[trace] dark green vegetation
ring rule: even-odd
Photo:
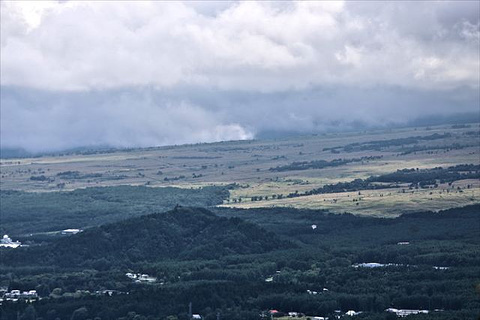
[[[425,184],[423,185],[431,184],[435,184],[435,182],[431,183],[425,183],[428,182],[437,181],[441,183],[448,183],[464,179],[480,179],[480,165],[468,164],[470,165],[459,165],[446,168],[438,167],[430,169],[425,169],[421,170],[417,169],[407,169],[399,170],[395,173],[387,174],[372,178],[373,181],[380,182],[396,183]]]
[[[26,320],[33,312],[44,319],[120,319],[165,319],[170,315],[186,320],[189,302],[193,303],[193,311],[214,320],[218,311],[223,319],[259,319],[262,311],[272,309],[303,312],[310,315],[332,316],[335,309],[364,311],[357,319],[393,319],[392,315],[384,312],[387,307],[437,310],[444,310],[409,319],[475,319],[480,313],[480,302],[475,291],[480,289],[480,258],[479,253],[480,205],[434,213],[426,212],[406,215],[393,219],[359,217],[348,214],[336,215],[320,210],[299,210],[288,208],[258,209],[215,209],[216,216],[206,210],[178,208],[168,213],[147,216],[88,230],[83,233],[55,241],[44,247],[21,248],[1,253],[0,282],[12,289],[36,289],[45,298],[28,309],[21,303],[5,303],[2,310],[1,319],[16,319],[17,313]],[[126,277],[124,272],[145,272],[160,279],[156,284],[136,284]],[[377,268],[353,268],[354,263],[372,262],[398,264]],[[128,294],[104,296],[90,294],[105,288]],[[133,247],[138,257],[128,256]],[[410,245],[398,245],[399,241],[409,241]],[[310,295],[307,290],[319,292]],[[449,267],[442,270],[433,267]]]
[[[69,180],[80,179],[84,179],[97,178],[102,177],[102,174],[97,174],[99,173],[93,174],[82,174],[78,171],[64,171],[66,172],[61,172],[57,173],[57,176],[63,178],[61,179]]]
[[[362,143],[358,142],[354,143],[351,143],[341,147],[336,147],[324,148],[324,151],[330,150],[333,153],[337,153],[340,149],[346,152],[365,151],[373,151],[371,150],[380,151],[391,147],[395,147],[416,144],[423,141],[440,140],[445,139],[451,137],[451,133],[440,134],[436,133],[431,135],[425,136],[414,136],[405,138],[401,138],[385,140],[378,140],[370,141]]]
[[[394,319],[395,315],[384,312],[385,308],[429,309],[431,314],[412,316],[407,319],[476,319],[480,313],[480,232],[479,205],[433,213],[422,208],[449,208],[477,202],[479,170],[478,153],[478,123],[468,126],[384,130],[360,133],[316,135],[269,141],[254,140],[131,150],[85,150],[61,156],[1,160],[0,231],[30,246],[0,250],[0,289],[37,290],[42,300],[31,303],[0,301],[0,319],[68,320],[73,319],[186,319],[190,301],[194,312],[215,320],[218,311],[222,320],[259,319],[262,312],[271,309],[300,312],[310,315],[333,317],[335,309],[344,319],[346,310],[364,311],[356,319]],[[338,198],[340,203],[334,210],[338,213],[349,211],[366,215],[332,214],[323,210],[301,210],[285,207],[246,210],[214,207],[219,204],[292,205],[302,203],[311,208],[323,209]],[[144,273],[157,278],[155,283],[137,283],[125,273]],[[283,199],[303,195],[357,191],[351,194]],[[53,231],[79,227],[84,232],[69,236]],[[382,263],[377,268],[353,267],[357,263]],[[415,211],[393,219],[373,218],[372,215],[390,216]],[[361,210],[357,197],[370,206]],[[392,188],[385,191],[366,190]],[[245,199],[263,201],[254,203]]]
[[[84,268],[95,268],[100,260],[104,263],[104,268],[118,264],[127,266],[139,263],[158,261],[165,259],[214,259],[230,254],[243,254],[262,253],[276,249],[293,247],[292,245],[278,239],[275,234],[266,232],[253,224],[245,222],[238,218],[222,218],[205,209],[193,209],[177,207],[173,210],[168,212],[148,215],[98,227],[89,229],[75,236],[64,239],[58,239],[48,246],[32,247],[19,251],[10,251],[5,253],[3,257],[10,266],[29,264],[30,260],[39,266],[49,266],[54,265],[67,268],[73,265]]]
[[[322,187],[301,193],[291,193],[286,197],[294,197],[318,194],[354,191],[378,189],[397,187],[403,183],[408,183],[410,188],[419,187],[426,188],[433,187],[437,187],[439,183],[451,183],[455,181],[467,179],[480,179],[480,165],[467,164],[465,165],[459,165],[446,168],[438,167],[430,169],[406,169],[398,170],[393,173],[375,176],[365,179],[356,179],[350,182],[342,182],[334,184],[328,184]]]
[[[366,162],[370,160],[377,160],[382,158],[382,156],[369,156],[365,157],[348,159],[335,159],[331,161],[319,160],[310,161],[294,162],[288,165],[278,166],[274,168],[270,168],[270,171],[276,171],[280,172],[283,171],[300,170],[317,169],[321,169],[329,167],[334,167],[354,162],[361,162],[365,161]]]
[[[2,191],[0,195],[0,206],[1,216],[0,233],[12,235],[60,230],[70,228],[82,228],[100,225],[117,221],[128,218],[171,209],[176,205],[208,207],[219,204],[229,196],[228,189],[224,187],[206,187],[198,189],[186,189],[166,187],[162,188],[157,188],[125,186],[117,187],[103,187],[80,189],[68,192],[38,193],[15,191]]]

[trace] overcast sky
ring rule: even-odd
[[[1,1],[1,147],[21,147],[31,151],[57,150],[81,146],[106,145],[120,147],[145,146],[253,138],[265,132],[320,132],[333,129],[406,123],[420,117],[461,113],[479,113],[479,46],[480,34],[479,1],[432,2],[375,1],[329,2],[173,2],[81,1],[41,2]]]

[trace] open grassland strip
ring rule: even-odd
[[[435,189],[418,189],[410,190],[407,188],[394,188],[371,190],[312,195],[292,198],[274,199],[258,201],[251,201],[248,199],[236,203],[230,202],[219,205],[223,207],[249,208],[272,207],[288,207],[312,209],[327,209],[333,212],[338,213],[349,212],[357,215],[387,217],[395,217],[405,213],[418,211],[420,207],[423,210],[431,210],[435,211],[473,204],[480,202],[480,187],[477,183],[473,188],[460,190],[454,189],[448,190],[442,189],[442,185]]]

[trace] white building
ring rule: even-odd
[[[421,314],[427,314],[430,312],[427,310],[423,310],[405,309],[401,309],[389,308],[384,311],[395,313],[397,317],[405,317],[410,315]]]
[[[61,233],[63,235],[73,235],[83,231],[84,230],[78,229],[64,229],[66,230],[62,230]]]
[[[152,283],[157,281],[157,278],[149,276],[148,274],[143,274],[137,273],[139,274],[130,273],[130,272],[125,274],[127,277],[133,280],[138,283]]]
[[[0,239],[0,247],[3,247],[16,248],[20,246],[21,246],[21,242],[17,241],[14,242],[8,235],[4,235],[2,239]]]
[[[3,297],[7,301],[18,301],[19,299],[31,301],[39,299],[39,297],[36,291],[37,290],[33,290],[21,292],[20,290],[12,290],[9,292],[5,293]]]
[[[149,283],[157,281],[155,277],[152,277],[147,274],[142,274],[138,276],[137,279],[138,282],[145,282]]]

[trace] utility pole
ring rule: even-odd
[[[189,305],[189,319],[192,319],[193,315],[192,314],[192,302],[190,302]]]

